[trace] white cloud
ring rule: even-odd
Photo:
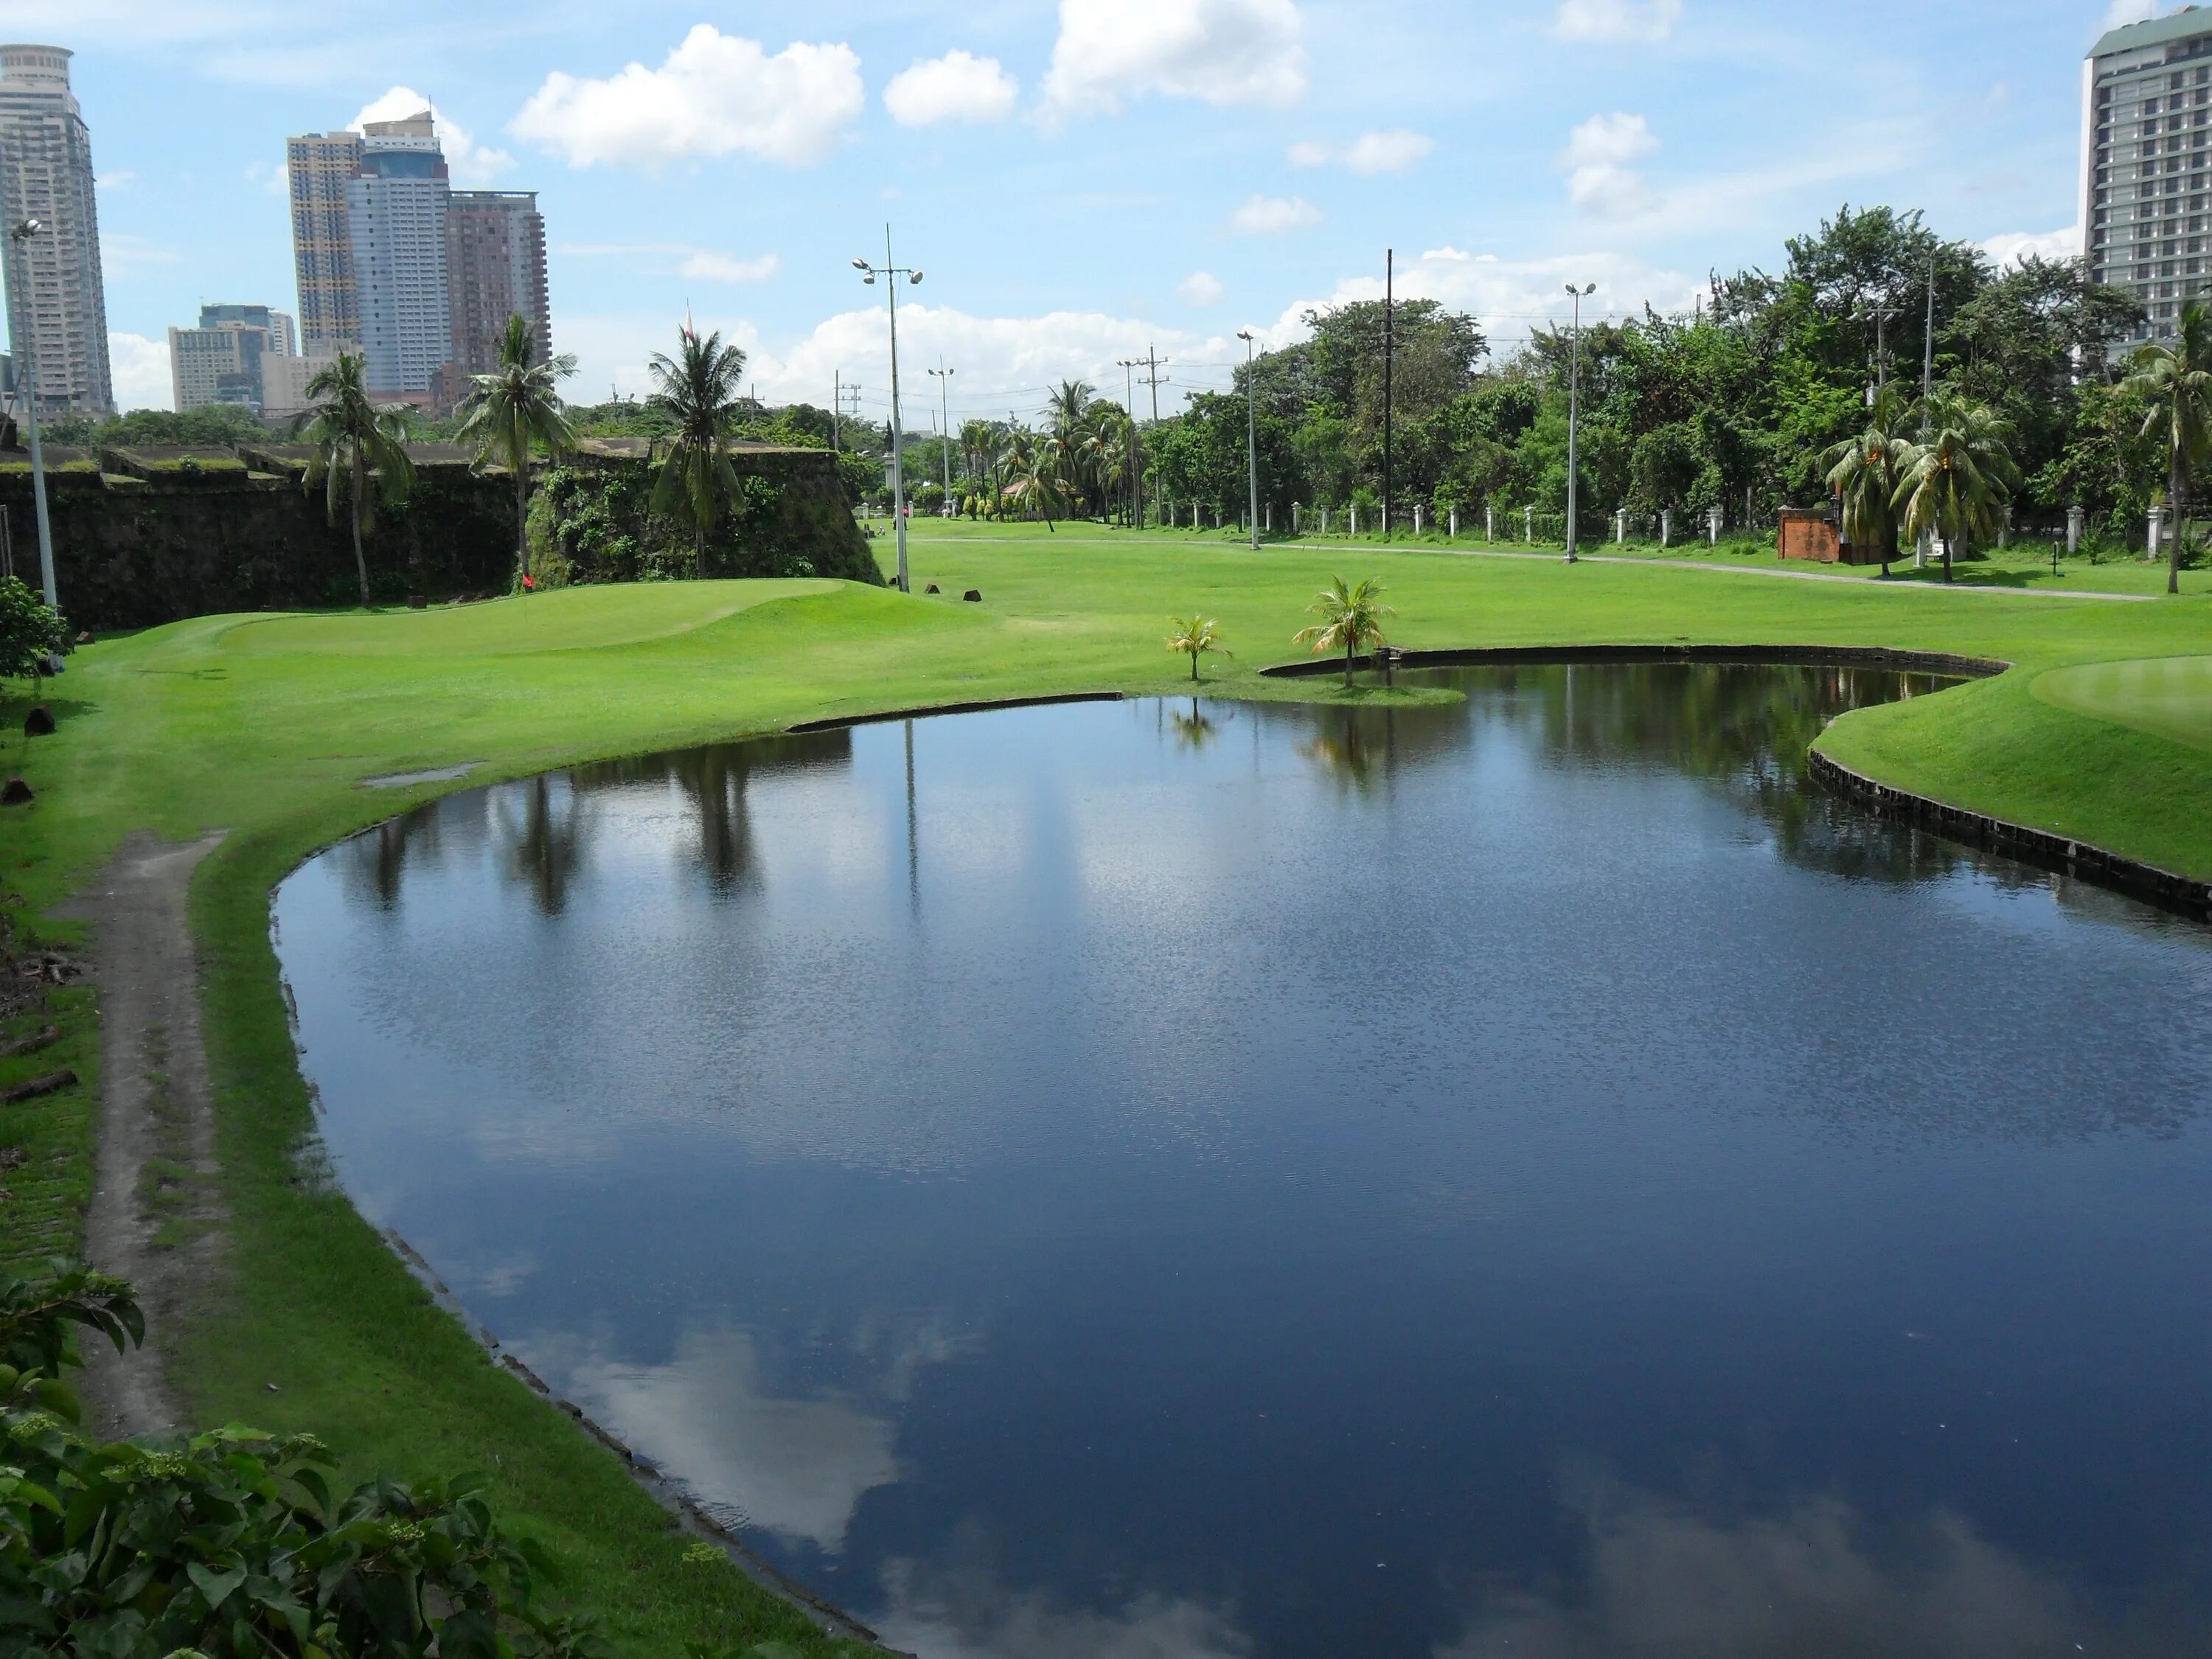
[[[1287,157],[1295,167],[1313,167],[1336,162],[1362,175],[1401,171],[1414,166],[1434,150],[1434,140],[1405,128],[1367,132],[1340,149],[1319,141],[1304,141],[1291,145]]]
[[[1656,43],[1669,37],[1682,12],[1682,0],[1561,0],[1555,18],[1554,31],[1563,40],[1613,44]]]
[[[514,159],[509,152],[478,145],[468,131],[452,119],[422,94],[405,86],[396,86],[360,110],[349,125],[357,131],[367,122],[403,119],[430,109],[453,184],[469,187],[490,184],[514,166]]]
[[[781,268],[780,256],[771,253],[749,258],[684,243],[617,244],[560,244],[555,251],[565,257],[615,257],[635,260],[647,270],[690,278],[728,283],[762,281],[775,275]]]
[[[1194,308],[1206,308],[1218,303],[1223,296],[1224,289],[1220,281],[1209,272],[1199,270],[1189,274],[1178,283],[1176,292],[1185,304]]]
[[[136,181],[137,175],[134,170],[122,169],[96,175],[95,179],[96,189],[104,191],[118,191],[129,189]]]
[[[2031,256],[2051,261],[2079,257],[2083,252],[2082,228],[2079,224],[2049,233],[2013,232],[1990,237],[1979,244],[1984,252],[2000,268],[2010,267]]]
[[[695,26],[656,70],[635,61],[606,79],[582,79],[553,70],[509,125],[509,131],[564,157],[574,167],[597,164],[659,166],[672,161],[743,152],[795,166],[820,161],[866,103],[857,55],[846,45],[795,42],[771,57],[757,40],[726,34],[704,23]]]
[[[243,176],[251,182],[259,185],[265,193],[281,197],[289,195],[289,175],[287,165],[282,161],[249,163],[243,170]]]
[[[1364,133],[1346,149],[1341,158],[1344,165],[1353,172],[1368,175],[1407,169],[1428,155],[1434,149],[1434,142],[1425,136],[1404,129]]]
[[[1301,197],[1281,198],[1255,195],[1234,212],[1230,222],[1231,228],[1243,234],[1275,234],[1318,224],[1322,217],[1321,210]]]
[[[2106,15],[2105,27],[2109,29],[2149,19],[2156,14],[2158,0],[2112,0]]]
[[[895,120],[904,125],[919,126],[949,121],[987,122],[1002,119],[1012,112],[1018,94],[1018,84],[995,58],[977,58],[963,50],[952,50],[939,58],[919,60],[891,79],[884,93],[884,104]]]
[[[181,257],[175,250],[149,241],[134,234],[118,231],[104,234],[100,240],[104,277],[111,281],[129,280],[144,274],[149,268],[178,264]]]
[[[133,333],[111,333],[108,337],[110,365],[113,393],[119,410],[126,411],[136,409],[170,410],[173,405],[173,392],[170,354],[166,340],[155,340]]]
[[[689,254],[678,267],[678,275],[687,277],[735,283],[766,280],[780,269],[780,257],[773,253],[748,259],[700,249]]]
[[[1574,129],[1558,163],[1567,173],[1570,199],[1577,210],[1600,216],[1624,218],[1648,206],[1652,198],[1644,178],[1628,165],[1659,147],[1644,116],[1616,112],[1594,116]]]
[[[1047,110],[1057,114],[1117,111],[1125,97],[1146,94],[1197,99],[1214,104],[1288,105],[1304,94],[1309,81],[1300,15],[1292,0],[1060,0],[1058,34],[1043,88]]]

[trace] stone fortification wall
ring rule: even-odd
[[[62,607],[74,626],[100,631],[144,627],[205,613],[349,606],[358,602],[351,545],[343,506],[335,526],[327,520],[323,489],[303,490],[306,450],[272,444],[229,448],[46,450],[48,495]],[[417,476],[408,501],[380,511],[364,549],[376,601],[399,604],[414,593],[434,600],[507,592],[514,562],[514,497],[508,474],[472,471],[465,453],[450,445],[410,446]],[[747,568],[750,559],[781,566],[802,556],[818,574],[881,581],[828,453],[761,446],[733,446],[732,460],[743,477],[764,479],[748,525],[732,527],[719,574],[773,574]],[[0,512],[15,573],[37,586],[38,556],[27,455],[0,451]],[[574,465],[603,470],[612,482],[646,469],[651,458],[620,444],[588,444]],[[605,574],[580,568],[580,580]]]

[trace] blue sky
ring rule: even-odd
[[[280,170],[285,137],[427,96],[440,110],[459,182],[538,189],[548,222],[555,342],[582,360],[574,396],[641,389],[646,354],[666,343],[686,308],[748,348],[761,396],[825,403],[842,370],[878,417],[888,401],[882,288],[862,289],[849,259],[880,256],[885,221],[926,283],[902,293],[901,340],[909,425],[927,427],[939,356],[951,368],[951,416],[1035,411],[1048,380],[1079,373],[1121,395],[1121,359],[1154,346],[1171,362],[1164,400],[1226,381],[1241,326],[1285,341],[1305,306],[1379,292],[1384,247],[1396,247],[1401,288],[1475,310],[1502,346],[1565,304],[1566,280],[1597,281],[1599,313],[1685,304],[1710,270],[1780,262],[1782,240],[1846,201],[1924,208],[1937,229],[2008,250],[2075,226],[2081,54],[2106,23],[2148,13],[2140,0],[1960,0],[1940,6],[1856,8],[1785,0],[818,0],[805,5],[652,0],[483,0],[466,7],[398,0],[0,0],[5,35],[70,46],[95,153],[119,401],[167,405],[166,330],[213,299],[295,305]]]

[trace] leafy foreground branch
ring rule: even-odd
[[[598,1659],[611,1651],[587,1615],[550,1615],[537,1603],[536,1586],[557,1580],[543,1551],[501,1530],[474,1477],[402,1483],[380,1479],[335,1495],[325,1473],[337,1459],[311,1435],[274,1436],[240,1425],[196,1434],[174,1445],[91,1442],[77,1432],[82,1405],[64,1376],[76,1330],[107,1337],[121,1353],[143,1340],[143,1316],[127,1284],[57,1261],[37,1280],[0,1274],[0,1659],[61,1654],[77,1659],[237,1659],[272,1655],[291,1659]],[[750,1659],[776,1659],[788,1649],[774,1644],[746,1650]]]

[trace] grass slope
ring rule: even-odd
[[[2037,678],[2032,686],[2035,696],[2051,705],[2203,749],[2212,749],[2212,656],[2149,659],[2094,664],[2053,670]]]
[[[1289,638],[1331,570],[1382,577],[1398,611],[1393,638],[1411,647],[1620,641],[1786,642],[1934,648],[2005,658],[2019,672],[1844,719],[1823,740],[1840,760],[1890,781],[2200,874],[2212,873],[2212,772],[2196,749],[2058,705],[2030,691],[2036,674],[2082,664],[2204,653],[2212,619],[2201,598],[2142,604],[2068,601],[2033,593],[1946,593],[1905,583],[1719,580],[1680,565],[1480,559],[1437,549],[1230,548],[1215,538],[928,525],[913,535],[914,579],[946,590],[933,599],[835,583],[710,584],[580,590],[434,613],[198,619],[87,648],[50,690],[62,733],[29,744],[21,766],[40,798],[0,820],[6,875],[32,935],[68,940],[49,908],[86,881],[135,827],[176,839],[228,829],[193,889],[232,1247],[185,1340],[177,1380],[202,1419],[314,1429],[346,1453],[355,1471],[486,1470],[501,1502],[568,1565],[574,1597],[607,1612],[623,1650],[641,1655],[780,1635],[821,1652],[808,1626],[726,1566],[686,1560],[684,1540],[604,1451],[486,1361],[316,1170],[312,1107],[296,1067],[268,932],[268,890],[307,852],[439,792],[583,760],[778,729],[797,720],[892,708],[1095,689],[1177,693],[1188,671],[1164,649],[1165,617],[1197,608],[1220,617],[1235,659],[1207,664],[1210,689],[1237,695],[1334,696],[1330,683],[1260,681],[1259,667],[1297,655]],[[5,1133],[32,1154],[0,1214],[0,1245],[18,1256],[67,1243],[88,1180],[90,1114],[82,1089],[19,1115]],[[93,1010],[80,992],[55,997],[70,1062],[91,1077]],[[362,777],[479,761],[466,783],[366,791]]]

